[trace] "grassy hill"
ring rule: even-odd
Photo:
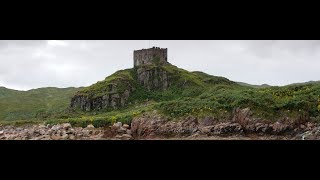
[[[70,99],[79,88],[61,88],[63,89],[55,88],[43,88],[26,91],[18,91],[0,87],[0,121],[23,120],[28,120],[36,118],[42,118],[50,115],[56,113],[65,111],[69,105]]]
[[[291,117],[296,118],[302,114],[307,114],[311,117],[319,117],[320,113],[320,83],[315,83],[297,84],[280,87],[275,87],[267,85],[257,86],[234,82],[222,77],[213,76],[200,72],[190,72],[169,64],[159,67],[151,66],[147,68],[159,68],[167,73],[171,84],[167,90],[159,90],[149,91],[137,81],[137,73],[135,69],[128,69],[119,71],[99,82],[83,89],[69,88],[65,89],[49,88],[38,89],[25,92],[10,90],[4,88],[0,88],[0,120],[7,120],[28,119],[37,117],[51,123],[69,122],[75,125],[85,126],[92,123],[96,126],[105,126],[116,121],[120,121],[129,123],[133,117],[149,112],[156,112],[171,119],[182,119],[189,116],[201,117],[212,116],[219,119],[224,119],[229,118],[234,108],[244,108],[248,107],[252,109],[254,116],[270,120],[276,120],[283,117]],[[90,97],[96,97],[106,95],[108,89],[110,84],[116,84],[118,89],[121,91],[129,87],[134,89],[129,99],[129,103],[124,107],[116,109],[104,109],[87,112],[79,111],[65,111],[69,105],[71,97],[75,94],[80,95],[86,95]]]

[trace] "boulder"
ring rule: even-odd
[[[94,129],[95,127],[91,124],[86,127],[89,129]]]
[[[53,125],[51,129],[54,131],[57,131],[63,128],[62,127],[61,125],[54,125],[54,127]]]
[[[125,124],[121,127],[128,129],[130,126],[127,124]]]
[[[75,140],[76,137],[72,134],[70,134],[69,137],[70,140]]]
[[[62,128],[66,130],[67,130],[72,127],[70,123],[64,123],[63,125],[62,123]]]
[[[232,122],[239,123],[240,125],[244,127],[244,126],[248,125],[248,124],[250,120],[250,118],[252,114],[251,110],[248,108],[243,109],[237,108],[233,111],[233,115]]]
[[[63,134],[61,137],[62,140],[67,140],[69,136],[67,135],[69,134]]]
[[[122,123],[120,122],[115,123],[113,126],[117,128],[118,128],[122,127]]]
[[[133,138],[131,135],[127,134],[123,134],[121,138],[123,140],[132,140]]]

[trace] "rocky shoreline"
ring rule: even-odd
[[[136,124],[132,127],[126,124],[116,123],[112,126],[107,128],[95,128],[91,125],[85,128],[77,127],[73,127],[69,124],[47,125],[27,125],[19,127],[11,126],[4,126],[0,127],[0,140],[320,140],[320,126],[316,126],[308,130],[302,131],[298,133],[263,133],[265,127],[261,125],[257,124],[255,133],[245,133],[243,128],[239,124],[233,123],[220,123],[214,126],[198,126],[195,128],[191,128],[188,126],[183,127],[182,123],[173,123],[151,126],[144,126],[141,121],[136,121],[139,125]],[[183,122],[186,124],[193,121]],[[159,120],[157,123],[161,123]]]
[[[288,119],[284,119],[274,122],[266,121],[259,119],[252,118],[250,109],[235,109],[232,119],[225,121],[219,121],[212,117],[200,119],[190,117],[180,121],[171,121],[155,114],[149,114],[133,119],[130,125],[118,122],[109,127],[101,128],[96,128],[92,125],[89,125],[85,128],[77,127],[73,127],[68,123],[53,125],[25,125],[20,127],[10,126],[0,126],[0,140],[160,140],[164,139],[173,140],[258,140],[320,140],[320,124],[312,122],[307,118],[301,118],[292,122]]]

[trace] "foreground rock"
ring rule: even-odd
[[[118,122],[111,126],[105,129],[103,137],[107,139],[116,140],[133,140],[132,134],[130,128],[131,127],[127,124],[123,124],[120,122]]]
[[[95,128],[91,125],[86,128],[77,127],[73,127],[68,123],[63,124],[53,125],[28,125],[20,127],[8,126],[0,127],[0,139],[3,140],[95,140],[102,139],[103,134],[104,130],[103,129]]]

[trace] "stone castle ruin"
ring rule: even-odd
[[[167,58],[167,48],[163,49],[164,48],[154,47],[149,49],[135,50],[134,53],[134,69],[137,73],[137,77],[136,81],[140,83],[146,90],[151,91],[163,91],[168,89],[170,85],[169,76],[166,70],[162,68],[164,64],[165,65],[169,64]],[[88,111],[104,109],[111,108],[116,109],[120,107],[123,107],[128,104],[128,100],[134,90],[133,88],[118,90],[118,84],[111,83],[104,87],[104,94],[99,96],[85,94],[78,94],[73,97],[71,101],[70,107],[73,109],[79,108],[84,111]],[[153,66],[143,66],[145,65],[155,65]],[[129,84],[130,88],[133,85]]]
[[[144,86],[147,90],[151,91],[152,90],[165,90],[169,87],[167,72],[163,70],[163,69],[159,67],[162,65],[168,64],[168,57],[167,48],[166,48],[152,47],[154,48],[138,50],[134,51],[134,67],[135,67],[137,71],[138,79],[139,83]],[[151,68],[143,65],[155,65],[155,67]]]
[[[167,63],[167,48],[164,48],[154,47],[149,49],[135,50],[134,53],[134,67],[135,67],[143,65],[159,64],[163,64]]]

